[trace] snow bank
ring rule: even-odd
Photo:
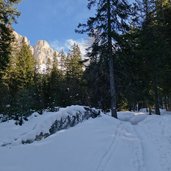
[[[31,143],[36,140],[37,141],[47,137],[52,134],[62,129],[67,129],[65,128],[71,127],[91,117],[95,117],[100,114],[98,110],[87,108],[89,107],[77,106],[69,106],[71,107],[62,108],[57,112],[45,112],[41,115],[40,116],[38,113],[34,113],[28,118],[28,122],[26,120],[22,126],[16,125],[14,120],[12,120],[0,124],[0,146],[13,145],[19,144],[22,143]]]
[[[141,108],[139,111],[139,112],[148,113],[149,113],[149,108]],[[166,109],[161,109],[160,107],[160,112],[161,114],[165,114],[167,112]],[[155,113],[155,109],[152,109],[152,113]]]
[[[147,108],[143,108],[138,112],[129,112],[131,111],[118,112],[118,119],[122,121],[126,121],[129,122],[134,125],[139,123],[140,122],[141,122],[147,118],[147,116],[149,116],[148,110]],[[160,109],[161,115],[166,115],[171,114],[171,112],[169,112],[164,109]],[[155,117],[155,114],[154,115]]]
[[[160,116],[154,115],[144,115],[143,113],[121,112],[118,115],[122,121],[103,114],[99,117],[95,119],[90,119],[70,129],[61,131],[41,141],[26,145],[0,147],[0,171],[58,171],[110,171],[114,170],[119,171],[171,171],[171,112]],[[128,122],[134,118],[145,117],[147,117],[138,124],[134,125]],[[17,130],[13,131],[16,133],[20,130],[10,121],[11,126]],[[33,117],[31,120],[37,119],[36,123],[42,116]],[[25,131],[31,130],[25,127]],[[0,140],[2,140],[2,134],[0,134]],[[0,132],[2,127],[0,123]],[[6,126],[6,130],[10,132]],[[82,107],[81,110],[85,111]]]
[[[127,111],[123,112],[118,112],[118,119],[122,121],[127,121],[131,123],[132,124],[137,124],[145,119],[146,119],[146,118],[148,114],[143,112],[132,112]]]

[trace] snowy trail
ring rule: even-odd
[[[117,165],[119,160],[123,160],[128,167],[132,161],[132,166],[131,171],[153,171],[151,170],[160,171],[171,171],[171,135],[168,136],[170,133],[167,126],[167,121],[169,125],[170,124],[166,116],[162,116],[159,121],[160,122],[155,124],[158,129],[155,135],[154,127],[152,130],[149,126],[155,125],[151,125],[147,124],[133,125],[129,123],[123,123],[119,124],[119,125],[115,131],[115,136],[112,141],[108,149],[104,154],[98,166],[97,171],[111,171],[114,165],[118,168],[118,170],[124,171],[123,165]],[[124,153],[129,155],[124,161],[124,156],[121,149],[124,149]]]
[[[145,171],[149,171],[153,170],[158,171],[162,171],[163,169],[161,165],[159,153],[157,148],[148,132],[149,131],[144,131],[144,129],[140,127],[138,127],[137,126],[136,131],[139,136],[141,140],[140,140],[143,146],[144,159]]]
[[[135,130],[134,129],[134,125],[132,125],[129,123],[127,123],[122,122],[117,128],[117,129],[115,132],[115,137],[112,142],[110,146],[109,145],[109,150],[105,152],[105,155],[103,155],[100,166],[99,165],[97,171],[111,171],[114,165],[116,166],[118,170],[124,171],[125,167],[125,164],[127,167],[131,167],[131,171],[145,171],[144,167],[143,148],[141,141],[137,135]],[[124,165],[120,165],[120,162],[118,161],[124,161]],[[130,154],[129,158],[127,155],[126,155],[124,154]],[[126,127],[125,126],[126,123]]]
[[[171,171],[171,145],[170,146],[171,142],[171,135],[169,136],[168,137],[168,132],[170,132],[171,130],[171,125],[169,131],[168,128],[165,126],[169,124],[170,125],[171,123],[169,122],[168,121],[166,117],[163,117],[161,121],[161,133],[162,137],[161,138],[157,140],[157,141],[159,145],[159,152],[161,156],[163,168],[168,171]],[[160,142],[160,139],[162,138],[164,140],[161,144]]]
[[[64,171],[114,171],[112,170],[121,171],[171,171],[171,115],[157,116],[149,116],[135,125],[131,124],[129,120],[125,121],[117,120],[108,116],[102,115],[103,116],[96,119],[91,119],[72,128],[58,132],[45,140],[28,145],[18,145],[14,146],[0,147],[0,171],[57,171],[55,170]],[[139,118],[144,118],[144,116],[140,116]]]
[[[146,161],[148,166],[150,167],[147,167],[157,171],[165,170],[167,171],[171,171],[171,142],[167,132],[169,131],[170,134],[170,129],[168,129],[167,125],[170,125],[170,123],[171,122],[167,123],[168,121],[166,117],[164,116],[154,124],[158,124],[158,130],[155,130],[151,128],[151,125],[148,125],[142,129],[139,129],[139,134],[147,138],[145,139],[147,146],[146,144],[146,149],[147,147],[150,148],[145,151],[149,153],[147,155],[149,156],[147,161]],[[142,130],[144,130],[144,134],[142,131]],[[141,134],[143,133],[143,135]]]
[[[145,171],[149,171],[153,170],[158,171],[171,171],[171,164],[170,166],[171,160],[171,142],[169,136],[170,138],[171,133],[170,128],[171,128],[170,124],[170,120],[168,120],[168,117],[164,116],[151,116],[151,118],[146,121],[141,123],[135,127],[134,126],[134,130],[136,131],[136,133],[140,139],[143,149],[144,157],[144,161]],[[156,118],[155,120],[152,118]]]
[[[142,140],[137,132],[136,128],[135,130],[135,125],[130,124],[132,125],[130,125],[132,132],[132,133],[135,137],[135,140],[132,147],[133,151],[135,155],[134,162],[137,169],[137,171],[146,171],[144,163],[144,157],[145,159],[144,152],[144,143],[143,145]]]
[[[115,150],[118,143],[118,141],[120,137],[120,130],[122,125],[121,124],[120,122],[115,130],[114,134],[113,135],[112,134],[113,138],[108,148],[104,153],[100,161],[99,160],[99,164],[96,170],[97,171],[104,171],[108,163],[111,158],[111,156],[114,151]]]

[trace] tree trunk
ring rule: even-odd
[[[171,111],[171,96],[169,94],[168,99],[168,110]]]
[[[110,60],[109,63],[110,78],[110,87],[111,101],[111,112],[113,117],[117,118],[116,102],[116,93],[115,86],[114,73],[113,64],[113,60]]]
[[[159,100],[159,98],[157,84],[157,79],[155,76],[154,83],[154,87],[155,101],[155,113],[158,115],[160,115]]]
[[[115,84],[114,69],[114,61],[112,53],[112,44],[111,29],[111,7],[110,0],[107,0],[108,11],[107,16],[108,14],[108,51],[109,67],[110,82],[110,86],[111,102],[111,109],[112,117],[118,118],[117,117],[116,101],[116,93]]]

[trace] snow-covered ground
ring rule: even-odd
[[[58,131],[59,130],[70,127],[70,125],[74,126],[75,125],[89,118],[89,117],[93,117],[93,115],[98,113],[100,114],[98,110],[94,109],[90,109],[89,107],[86,107],[75,105],[71,106],[69,106],[65,108],[60,108],[59,111],[55,112],[49,112],[45,111],[44,110],[43,115],[39,115],[39,114],[35,112],[29,117],[27,122],[26,120],[22,126],[16,125],[16,121],[12,120],[5,122],[0,123],[0,146],[17,145],[23,143],[29,143],[35,141],[35,139],[39,139],[40,141],[43,137],[47,137],[52,134]]]
[[[52,135],[45,139],[29,144],[24,145],[19,143],[13,143],[4,147],[0,146],[0,171],[114,171],[112,170],[121,171],[171,171],[171,113],[164,112],[161,116],[154,115],[150,116],[145,113],[123,112],[118,112],[119,120],[117,120],[107,115],[102,114],[101,116],[94,119],[90,119],[79,124],[72,128],[60,131]],[[21,127],[15,125],[12,120],[7,123],[0,123],[0,143],[7,141],[12,143],[15,137],[20,138],[24,135],[28,135],[32,128],[35,127],[34,131],[39,130],[42,122],[42,130],[46,130],[52,122],[52,118],[47,115],[43,115],[35,117],[33,117]],[[51,115],[56,119],[56,115],[52,113]],[[70,110],[68,107],[66,111]]]

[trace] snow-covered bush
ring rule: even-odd
[[[2,143],[0,140],[0,146],[4,146],[12,144],[21,144],[19,143],[26,144],[31,143],[35,141],[39,141],[63,129],[66,129],[74,126],[81,122],[90,118],[95,118],[99,116],[100,114],[100,110],[89,108],[91,107],[77,106],[71,106],[64,108],[60,108],[59,111],[55,112],[48,112],[48,110],[44,111],[42,115],[39,114],[35,112],[29,118],[28,116],[28,121],[24,121],[23,125],[22,126],[16,125],[15,124],[16,121],[12,120],[8,121],[9,122],[4,123],[4,130],[6,126],[7,127],[11,127],[11,137],[7,136],[5,140],[5,137]],[[13,134],[12,133],[15,129],[19,130]]]

